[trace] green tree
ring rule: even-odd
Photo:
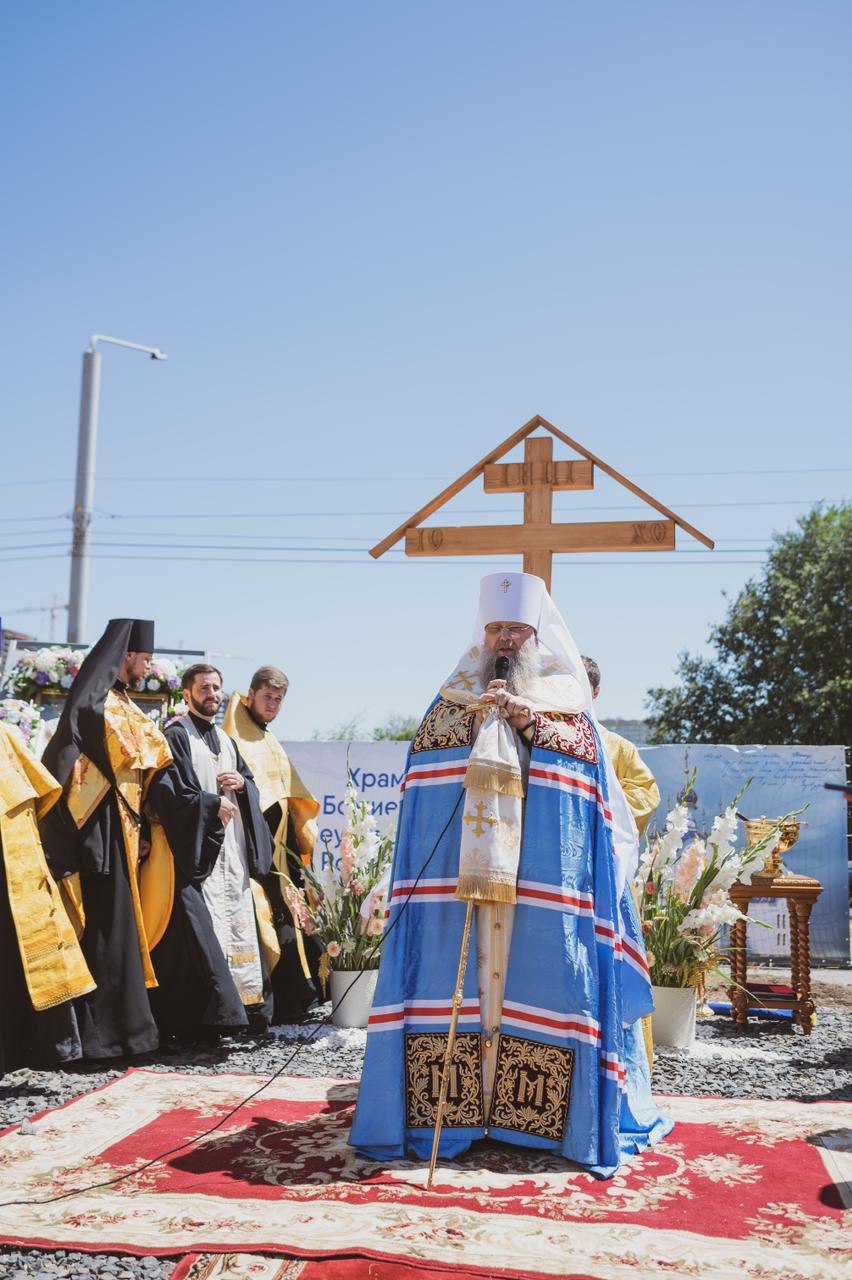
[[[407,741],[413,739],[420,722],[419,717],[404,716],[396,713],[389,716],[385,724],[375,728],[373,732],[373,740],[402,740]]]
[[[849,744],[852,731],[852,504],[815,508],[799,519],[797,529],[775,536],[762,577],[748,582],[731,604],[725,621],[711,629],[709,640],[716,654],[706,659],[686,653],[680,654],[676,687],[648,690],[652,743],[677,742]]]

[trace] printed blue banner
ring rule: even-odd
[[[664,826],[666,813],[673,807],[693,766],[698,769],[694,800],[690,808],[695,829],[702,835],[748,779],[753,779],[738,808],[749,817],[776,817],[806,805],[799,841],[783,858],[787,870],[817,878],[824,888],[811,917],[811,959],[825,965],[849,965],[849,934],[846,805],[841,793],[823,790],[823,782],[845,783],[845,763],[843,747],[667,745],[641,748],[641,755],[657,778],[663,800],[650,825]],[[337,856],[342,826],[347,750],[358,794],[372,803],[381,830],[394,829],[398,814],[399,788],[409,744],[405,742],[312,741],[283,743],[303,778],[320,800],[319,826],[333,855]],[[786,913],[780,902],[756,903],[752,914],[766,920],[771,928],[752,927],[747,935],[752,956],[784,962],[789,953]]]

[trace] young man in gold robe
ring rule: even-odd
[[[302,781],[280,742],[270,728],[280,711],[288,688],[288,679],[280,669],[266,665],[255,671],[247,697],[237,693],[232,695],[222,727],[235,741],[259,788],[261,806],[274,841],[273,862],[274,869],[301,884],[300,862],[310,866],[317,837],[318,802]],[[280,875],[273,873],[262,882],[272,905],[282,955],[272,974],[275,1023],[299,1021],[317,996],[316,976],[320,952],[316,944],[300,932],[282,897]]]
[[[37,820],[45,816],[60,798],[61,788],[38,760],[24,746],[15,731],[0,722],[0,974],[0,1076],[21,1066],[39,1065],[43,1058],[43,1041],[50,1042],[51,1010],[65,1002],[92,991],[95,985],[62,902],[59,890],[50,876],[38,832]]]
[[[82,949],[98,989],[75,1000],[69,1008],[80,1045],[75,1056],[98,1059],[143,1053],[158,1047],[158,1035],[146,991],[156,985],[142,913],[138,883],[140,862],[149,847],[143,809],[150,781],[173,759],[163,735],[131,699],[130,692],[141,687],[154,647],[154,622],[115,618],[87,655],[72,686],[55,734],[44,753],[44,762],[62,787],[62,797],[42,823],[41,833],[48,865],[75,910]]]
[[[600,724],[600,733],[607,751],[613,763],[616,776],[623,789],[641,838],[652,815],[660,803],[660,792],[653,775],[642,759],[635,744]],[[593,698],[597,700],[601,687],[601,671],[596,661],[588,656],[583,656],[583,662],[589,679]]]

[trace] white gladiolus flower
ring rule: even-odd
[[[742,917],[742,913],[732,903],[728,902],[723,904],[710,904],[687,913],[678,929],[679,934],[687,934],[708,927],[717,929],[726,924],[731,924]]]
[[[734,856],[727,859],[718,869],[711,883],[711,888],[728,890],[741,877],[742,867],[741,861],[738,857]]]
[[[730,806],[723,816],[717,816],[714,820],[708,842],[715,850],[720,863],[733,852],[738,834],[736,813],[734,807]]]

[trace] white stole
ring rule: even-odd
[[[252,1006],[263,1001],[263,981],[252,891],[248,868],[245,832],[235,792],[227,790],[224,795],[237,806],[237,813],[225,827],[223,844],[213,869],[202,885],[202,894],[211,916],[214,930],[243,1004]],[[229,736],[218,728],[219,754],[215,755],[188,715],[183,723],[188,734],[193,765],[200,785],[207,792],[218,794],[218,773],[236,771],[237,764],[235,747]]]

